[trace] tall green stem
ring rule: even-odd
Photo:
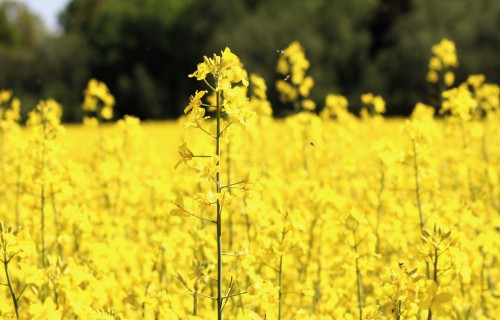
[[[41,249],[41,262],[42,268],[44,268],[45,270],[46,264],[46,256],[45,235],[45,212],[44,207],[45,209],[45,187],[44,183],[42,183],[41,190],[41,244],[42,248]]]
[[[415,188],[416,196],[419,215],[420,225],[420,229],[423,236],[423,230],[425,226],[424,222],[422,204],[421,195],[421,191],[419,177],[419,169],[417,159],[417,148],[416,141],[412,138],[413,150],[413,164],[414,168]],[[427,278],[430,279],[430,269],[429,262],[426,262],[426,270]],[[432,320],[432,312],[429,308],[428,320]]]
[[[11,259],[12,258],[7,258],[6,254],[7,250],[7,246],[5,242],[3,244],[3,251],[4,255],[3,259],[4,269],[7,281],[7,285],[12,299],[16,315],[16,318],[19,319],[19,311],[18,300],[14,292],[8,269],[8,265]]]
[[[283,262],[283,254],[280,255],[279,268],[279,297],[278,316],[278,320],[281,320],[282,306],[282,280]]]
[[[278,276],[279,280],[279,290],[278,295],[279,295],[278,316],[278,320],[281,320],[282,308],[282,299],[283,291],[282,284],[283,264],[283,253],[280,254],[279,267],[278,272],[279,272]],[[288,211],[287,211],[284,218],[283,225],[281,243],[282,246],[286,235],[286,224],[288,215]]]
[[[45,202],[46,196],[45,183],[46,173],[45,175],[46,165],[46,146],[48,138],[47,129],[47,117],[46,113],[47,111],[44,106],[41,111],[42,115],[42,131],[43,137],[41,155],[41,170],[42,182],[41,189],[41,197],[40,201],[41,209],[41,262],[42,268],[46,269],[46,256],[45,233]]]
[[[218,320],[222,320],[223,304],[222,279],[222,206],[219,199],[217,199],[216,207],[217,207],[216,231],[217,245],[217,298]],[[220,161],[221,125],[221,101],[220,92],[216,92],[216,155],[218,158],[217,162],[217,166],[219,170],[216,173],[216,189],[217,195],[221,193]]]
[[[423,210],[422,208],[421,193],[419,178],[419,169],[417,159],[417,148],[415,140],[412,140],[413,146],[413,159],[414,173],[415,187],[417,203],[418,210],[419,214],[420,226],[421,232],[423,232],[424,225]]]

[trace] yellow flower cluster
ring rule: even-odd
[[[435,118],[433,108],[419,102],[408,120],[355,116],[349,113],[347,100],[341,95],[328,95],[320,115],[304,110],[283,120],[272,118],[264,80],[255,74],[248,78],[238,58],[228,49],[203,61],[192,76],[206,82],[208,90],[195,92],[180,122],[141,123],[136,117],[126,117],[107,127],[61,126],[61,106],[52,100],[41,101],[30,115],[27,127],[20,127],[17,101],[9,91],[0,91],[0,263],[0,319],[215,319],[279,319],[494,319],[500,312],[500,281],[498,217],[500,206],[500,113],[498,87],[479,75],[470,76],[466,83],[443,93],[442,118]],[[382,98],[370,94],[361,99],[380,114],[384,106]]]
[[[115,97],[110,93],[106,84],[95,79],[91,79],[88,83],[86,90],[84,92],[84,101],[81,108],[85,111],[96,114],[98,118],[99,117],[106,120],[110,120],[113,116],[113,107],[115,103]]]
[[[431,83],[437,83],[440,78],[440,73],[443,78],[445,86],[448,87],[452,86],[455,80],[455,75],[451,69],[458,67],[458,59],[457,57],[455,43],[447,38],[441,40],[441,42],[437,44],[432,47],[432,51],[433,55],[429,61],[427,77],[427,81]]]
[[[361,94],[361,99],[363,106],[360,113],[362,117],[375,116],[385,113],[386,109],[385,103],[384,99],[380,96],[378,95],[376,96],[371,93],[367,93],[362,95]]]
[[[315,110],[316,106],[312,100],[307,99],[314,84],[314,79],[310,76],[306,76],[306,72],[309,68],[310,64],[306,57],[303,49],[299,42],[295,41],[283,50],[279,50],[280,54],[276,70],[285,78],[276,82],[276,88],[280,96],[280,101],[283,103],[293,103],[297,111],[301,109],[310,111]]]

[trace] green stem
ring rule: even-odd
[[[412,140],[413,148],[413,163],[414,169],[415,175],[414,173],[415,187],[418,210],[419,214],[420,226],[421,231],[423,230],[424,226],[423,211],[422,207],[421,194],[419,179],[419,169],[417,161],[417,148],[415,140]]]
[[[217,249],[217,300],[218,320],[222,320],[223,305],[222,278],[222,212],[222,208],[219,198],[216,205],[217,209],[216,227]],[[221,129],[221,101],[220,92],[216,92],[216,98],[217,102],[216,111],[216,154],[218,158],[217,165],[219,170],[216,173],[216,190],[217,194],[220,194],[221,190],[220,163],[220,155],[221,139],[220,135]]]
[[[198,314],[198,294],[195,290],[193,293],[193,316],[197,316]]]
[[[438,283],[438,268],[437,270],[438,264],[438,257],[439,257],[437,248],[435,248],[434,252],[433,267],[434,269],[433,280],[437,285]],[[431,320],[433,318],[432,315],[432,311],[430,307],[429,310],[427,320]]]
[[[281,320],[282,308],[282,298],[283,292],[282,288],[283,260],[283,254],[280,254],[279,269],[278,268],[279,286],[279,293],[278,291],[279,296],[278,315],[278,320]],[[285,238],[286,232],[286,223],[288,215],[288,212],[286,212],[283,225],[282,233],[281,246],[283,243]]]
[[[423,230],[425,226],[424,222],[422,205],[421,192],[419,178],[419,169],[417,159],[417,148],[415,139],[412,139],[413,151],[413,162],[414,170],[415,190],[416,194],[417,204],[419,215],[420,227],[421,233],[423,236]],[[430,276],[430,269],[429,264],[430,263],[426,262],[426,271],[427,277],[429,280]]]
[[[359,319],[362,320],[363,318],[362,313],[363,315],[362,296],[362,288],[361,275],[359,270],[359,266],[358,257],[356,257],[355,262],[356,271],[357,283],[358,306],[359,310]],[[355,234],[355,231],[353,230],[354,245],[354,249],[357,255],[357,242]]]
[[[230,144],[228,144],[227,147],[227,153],[226,157],[227,167],[226,166],[227,182],[228,192],[231,193],[231,189],[230,186],[232,185],[231,180],[231,169],[230,148]],[[233,216],[231,213],[229,216],[229,250],[232,250],[233,248],[234,231],[233,224]]]
[[[41,244],[42,248],[41,249],[41,262],[42,268],[44,268],[45,270],[46,264],[46,256],[45,235],[45,209],[44,211],[45,204],[45,185],[46,184],[42,183],[41,190]]]
[[[436,284],[438,284],[438,260],[439,256],[438,254],[438,250],[439,249],[435,248],[434,255],[434,259],[433,263],[434,271],[433,279]]]
[[[54,215],[54,221],[55,233],[56,235],[60,234],[60,230],[59,211],[56,204],[55,193],[53,184],[50,184],[50,193],[52,208]],[[56,241],[57,245],[58,255],[62,257],[64,252],[63,253],[63,248],[62,244],[58,241]]]
[[[16,318],[19,319],[19,312],[18,299],[17,299],[15,294],[13,288],[9,273],[8,266],[10,259],[11,258],[7,259],[6,254],[7,250],[5,241],[3,244],[4,257],[3,261],[5,274],[6,275],[7,283],[14,307],[15,308]]]
[[[399,299],[397,309],[395,313],[396,315],[396,320],[400,320],[401,314],[402,313],[401,309],[402,301],[400,300]]]
[[[47,128],[47,119],[45,107],[42,111],[42,128],[43,138],[41,156],[41,175],[42,177],[41,194],[41,247],[42,245],[41,252],[41,264],[44,269],[46,268],[46,256],[45,233],[45,186],[46,154],[46,144],[48,139]],[[42,301],[45,299],[42,295]]]
[[[281,320],[282,308],[282,294],[283,296],[282,287],[282,278],[283,260],[283,255],[280,255],[279,270],[279,297],[278,316],[278,320]]]
[[[322,258],[321,260],[322,254],[322,246],[323,224],[318,225],[320,228],[317,253],[319,258],[318,259],[318,267],[316,273],[316,277],[314,291],[313,303],[312,308],[314,312],[317,312],[317,307],[321,298],[321,282],[322,262]]]

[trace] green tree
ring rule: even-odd
[[[275,71],[277,59],[276,49],[281,49],[296,40],[302,44],[311,63],[310,73],[316,82],[310,96],[321,106],[327,93],[332,92],[340,92],[351,97],[361,93],[360,87],[369,59],[369,50],[371,43],[369,27],[377,2],[373,0],[330,1],[322,0],[302,1],[298,0],[259,1],[255,8],[231,22],[230,27],[222,25],[216,30],[210,43],[211,49],[228,45],[241,57],[247,68],[262,75],[267,81],[271,88],[274,88],[274,82],[279,76]],[[284,106],[279,105],[277,98],[270,89],[270,94],[276,114],[284,114]]]
[[[3,47],[17,47],[32,48],[39,44],[46,35],[46,31],[42,21],[38,16],[30,11],[26,5],[15,1],[8,0],[6,1],[0,2],[0,45]]]
[[[17,97],[21,98],[23,102],[22,112],[26,113],[27,110],[37,102],[33,97],[33,93],[39,93],[40,85],[39,80],[33,74],[33,67],[36,63],[36,57],[35,50],[43,41],[47,35],[47,33],[42,21],[38,16],[30,11],[24,4],[14,1],[4,1],[0,3],[0,88],[5,89],[13,89]]]
[[[88,81],[91,77],[90,65],[95,56],[92,50],[79,34],[65,34],[67,35],[48,37],[35,51],[37,62],[33,67],[33,74],[40,84],[40,88],[37,98],[43,99],[54,98],[64,106],[63,121],[81,121],[83,114],[80,107],[83,97],[83,91]]]
[[[466,0],[462,1],[446,0],[413,0],[410,12],[396,21],[388,31],[384,41],[390,45],[380,49],[369,70],[363,86],[373,88],[385,97],[388,103],[388,112],[395,114],[408,114],[414,106],[416,102],[424,100],[428,93],[429,88],[425,81],[428,61],[431,55],[430,48],[445,37],[455,41],[460,65],[457,71],[456,83],[464,81],[469,74],[478,73],[484,73],[489,81],[496,83],[500,82],[500,61],[497,57],[497,53],[500,49],[500,35],[498,31],[500,27],[500,2],[485,0]]]
[[[194,67],[188,64],[195,60],[196,52],[188,51],[196,39],[196,29],[188,24],[185,30],[179,28],[187,24],[181,19],[187,14],[185,10],[193,1],[134,0],[128,1],[111,0],[107,1],[91,0],[72,0],[60,17],[61,22],[66,34],[76,33],[81,35],[96,54],[91,64],[91,75],[107,83],[117,99],[117,115],[131,114],[144,118],[152,118],[166,116],[175,116],[182,107],[176,106],[185,100],[188,91],[184,84],[188,82],[178,77],[185,77]]]

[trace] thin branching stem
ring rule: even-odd
[[[217,137],[202,127],[200,125],[199,128],[201,130],[208,135],[213,138],[216,139]]]
[[[231,183],[227,185],[223,186],[221,186],[221,189],[228,188],[230,188],[236,185],[244,183],[244,181],[238,181],[240,182]]]
[[[216,221],[202,217],[198,215],[191,213],[190,214],[190,215],[197,218],[207,222],[213,223],[217,223]]]
[[[230,122],[225,128],[224,126],[224,130],[223,128],[220,133],[221,135],[231,126],[232,122]]]
[[[212,91],[216,91],[216,89],[205,79],[203,79],[203,80]]]

